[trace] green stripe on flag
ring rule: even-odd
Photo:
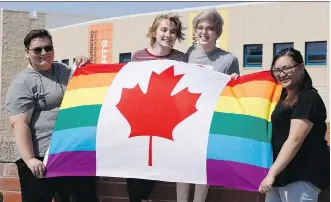
[[[101,108],[102,105],[85,105],[87,106],[82,106],[64,109],[59,111],[56,123],[54,128],[54,132],[56,131],[74,128],[80,127],[93,126],[97,126],[98,121]]]
[[[214,112],[211,126],[210,131],[211,134],[216,134],[246,138],[269,143],[271,142],[271,122],[268,122],[267,120],[251,116],[238,114],[224,113],[218,112]]]

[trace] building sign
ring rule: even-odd
[[[224,50],[228,50],[228,10],[226,9],[221,9],[219,10],[218,11],[220,15],[221,15],[224,21],[223,32],[221,36],[216,42],[216,46]],[[193,31],[193,24],[192,24],[194,17],[198,15],[200,12],[189,13],[189,18],[188,35],[188,39],[189,45],[196,44],[197,42],[196,36],[195,35]]]
[[[112,62],[112,48],[113,28],[113,24],[111,23],[105,23],[103,24],[99,24],[91,25],[89,28],[89,34],[88,41],[89,39],[88,48],[88,55],[92,63],[103,64],[111,64]]]

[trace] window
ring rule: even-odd
[[[256,44],[254,45],[244,45],[244,67],[262,67],[262,60],[263,48],[262,44]]]
[[[62,62],[63,63],[67,65],[69,65],[69,59],[63,59]]]
[[[308,65],[324,65],[326,64],[327,54],[327,42],[325,41],[322,41],[318,42],[306,42],[305,47],[305,64]]]
[[[273,48],[274,48],[273,52],[274,56],[280,51],[286,48],[293,48],[294,44],[293,42],[289,43],[291,42],[287,43],[275,43]]]
[[[129,53],[120,53],[119,57],[120,63],[126,63],[131,61],[131,52]]]

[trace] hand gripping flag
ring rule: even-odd
[[[98,65],[88,65],[75,71],[68,84],[53,132],[49,149],[45,162],[47,172],[46,177],[67,176],[101,176],[150,179],[164,181],[215,185],[250,191],[257,191],[259,184],[265,176],[272,163],[271,134],[270,116],[279,98],[281,90],[267,71],[242,76],[236,80],[230,80],[229,76],[198,65],[168,60],[155,60],[157,61],[133,62],[126,64]]]

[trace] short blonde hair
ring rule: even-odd
[[[169,21],[174,23],[176,27],[176,33],[178,41],[180,42],[186,38],[184,38],[185,34],[183,32],[184,29],[180,20],[180,16],[170,13],[172,14],[163,14],[156,16],[153,23],[149,29],[148,34],[146,35],[149,39],[150,37],[150,45],[154,45],[156,41],[155,37],[153,36],[156,32],[159,25],[162,20],[169,20]]]
[[[220,37],[223,31],[223,27],[224,23],[223,19],[216,9],[215,8],[211,8],[211,9],[204,11],[198,14],[193,20],[193,25],[194,33],[196,30],[198,25],[201,21],[208,20],[213,24],[216,30],[218,37]]]

